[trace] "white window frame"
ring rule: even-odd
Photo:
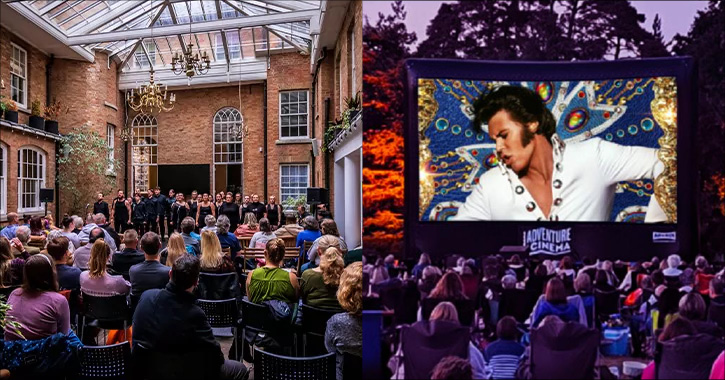
[[[18,165],[17,182],[18,212],[20,213],[37,212],[43,211],[44,207],[40,201],[39,193],[40,189],[45,187],[46,172],[47,164],[47,156],[43,151],[35,147],[29,146],[23,146],[18,151]],[[24,151],[29,151],[37,154],[40,162],[39,167],[40,178],[27,177],[23,177],[21,167],[23,165],[32,165],[30,164],[26,164],[22,158],[24,155]],[[24,207],[23,196],[26,194],[32,194],[32,192],[23,192],[23,180],[30,180],[36,182],[36,190],[34,196],[37,207]]]
[[[11,92],[10,90],[12,100],[13,82],[13,76],[23,79],[23,88],[18,90],[21,90],[24,98],[22,101],[13,99],[17,104],[19,108],[27,108],[28,94],[27,92],[28,82],[27,51],[21,47],[11,42],[11,49],[10,66],[11,78],[10,82]],[[13,70],[15,59],[14,57],[16,49],[23,53],[23,62],[17,63],[23,65],[23,71],[25,75],[23,76]]]
[[[115,146],[115,127],[113,124],[107,123],[107,134],[106,138],[108,147],[109,148],[108,157],[109,165],[107,169],[107,174],[115,174],[114,170]]]
[[[137,189],[137,175],[146,175],[147,187],[151,187],[148,168],[152,166],[158,166],[158,121],[153,115],[143,114],[137,114],[132,121],[131,157],[132,165],[132,191],[134,194]],[[136,161],[136,156],[133,149],[138,147],[151,149],[156,146],[156,155],[150,152],[147,154],[151,161],[147,163],[140,163]],[[138,144],[138,136],[149,137],[152,139],[153,143]],[[143,172],[145,167],[145,173],[135,173],[139,168]],[[143,134],[140,133],[143,129]]]
[[[355,29],[353,28],[350,33],[350,63],[351,61],[350,68],[350,74],[351,78],[350,79],[351,87],[350,98],[354,97],[357,91],[356,78],[356,71],[357,69],[355,61]]]
[[[7,154],[8,150],[8,146],[6,144],[0,143],[0,158],[1,162],[0,163],[0,216],[6,216],[7,212],[7,181],[8,173],[7,175],[8,158]]]
[[[283,172],[282,168],[286,166],[292,166],[299,167],[304,166],[307,170],[306,178],[307,178],[306,186],[301,188],[299,187],[286,187],[293,189],[304,189],[303,193],[298,195],[306,195],[306,189],[310,184],[310,163],[283,163],[285,164],[280,164],[279,169],[279,194],[278,198],[280,204],[284,204],[285,199],[283,196],[283,182],[282,178],[283,176],[282,172]]]
[[[236,165],[237,164],[243,164],[244,160],[242,140],[231,134],[230,130],[235,124],[245,122],[242,113],[234,107],[225,107],[215,112],[213,119],[213,134],[212,139],[214,148],[212,151],[214,164]],[[235,113],[239,115],[239,119],[230,121],[221,121],[216,118],[223,113]],[[228,148],[233,145],[239,145],[240,160],[230,160],[229,155],[237,152],[233,152]],[[226,156],[226,160],[217,160],[216,146],[225,146],[227,147],[226,151],[220,153]],[[225,133],[217,133],[217,127],[224,129]],[[218,136],[220,141],[216,141]]]
[[[278,99],[279,108],[278,113],[278,121],[279,125],[278,130],[280,140],[289,140],[304,139],[309,138],[310,128],[310,119],[309,115],[310,111],[310,97],[309,90],[285,90],[279,92]],[[306,109],[305,113],[288,114],[282,115],[282,93],[292,93],[294,92],[299,93],[304,92],[306,95]],[[303,115],[307,117],[306,130],[306,135],[291,136],[283,137],[282,134],[282,116],[301,116]],[[297,104],[300,103],[298,99]]]

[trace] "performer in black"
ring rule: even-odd
[[[214,215],[216,218],[216,208],[213,202],[210,201],[210,197],[208,193],[204,193],[202,197],[201,201],[198,202],[198,213],[196,219],[196,224],[198,228],[203,228],[205,225],[205,219],[207,215]]]
[[[134,201],[132,205],[132,215],[133,226],[140,236],[145,233],[146,213],[146,206],[144,201],[141,197],[139,193],[136,193],[134,197]]]
[[[129,219],[130,209],[130,205],[126,205],[126,200],[123,191],[119,189],[117,194],[117,198],[112,201],[111,216],[110,220],[113,220],[114,228],[117,233],[122,233],[128,228],[127,223]]]
[[[239,224],[240,210],[240,206],[236,204],[233,200],[231,193],[226,194],[226,200],[221,206],[218,210],[217,215],[226,215],[229,219],[230,223],[230,227],[229,231],[231,232],[235,231],[238,224]]]
[[[159,237],[163,240],[165,235],[166,227],[166,221],[168,221],[168,216],[166,210],[167,197],[161,194],[161,189],[157,186],[154,190],[154,198],[156,199],[157,211],[160,234]],[[171,230],[169,230],[169,235],[171,234]]]
[[[173,230],[177,232],[181,232],[180,224],[183,219],[189,215],[189,204],[185,201],[183,193],[177,193],[176,196],[176,200],[171,206],[171,225],[173,226]],[[171,233],[172,229],[168,231]]]
[[[145,205],[147,225],[147,232],[153,232],[157,233],[158,231],[159,214],[158,212],[159,208],[157,199],[154,196],[154,189],[148,189],[148,193]]]
[[[103,200],[103,193],[100,192],[96,195],[98,196],[97,200],[94,204],[93,213],[93,215],[100,213],[104,215],[108,221],[109,219],[110,221],[110,216],[108,203]]]
[[[187,203],[189,207],[189,211],[188,216],[189,216],[196,221],[198,207],[198,203],[201,201],[201,197],[196,190],[193,190],[191,194],[191,198]]]
[[[253,212],[255,216],[258,221],[262,218],[263,218],[266,211],[265,209],[265,205],[259,201],[259,197],[257,194],[253,194],[252,197],[252,203],[249,204],[248,208],[249,212]]]
[[[265,208],[266,213],[265,213],[264,217],[268,219],[273,230],[275,230],[281,226],[283,217],[282,208],[280,204],[276,204],[276,198],[273,194],[269,198],[269,202]]]

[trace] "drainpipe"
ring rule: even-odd
[[[325,184],[325,188],[329,189],[331,188],[329,170],[330,172],[330,164],[329,153],[325,150],[324,157],[324,166]],[[325,99],[324,108],[324,122],[325,128],[329,124],[330,120],[330,108],[331,100],[329,97]]]
[[[263,127],[264,131],[263,136],[263,168],[264,176],[263,174],[264,182],[263,180],[264,188],[264,199],[268,199],[268,161],[267,163],[268,155],[268,140],[267,135],[268,131],[267,98],[268,89],[267,88],[267,80],[264,80],[263,85]]]
[[[55,175],[54,186],[55,190],[54,193],[55,197],[54,202],[55,206],[54,215],[55,219],[58,223],[62,219],[60,215],[60,200],[59,171],[59,153],[61,148],[60,141],[55,141]],[[52,53],[46,66],[46,106],[51,104],[51,81],[52,69],[54,62],[54,56]]]
[[[311,120],[313,121],[313,125],[311,134],[311,138],[314,139],[315,137],[315,132],[314,123],[316,119],[317,112],[316,101],[316,88],[320,69],[320,65],[326,57],[327,48],[323,46],[321,55],[316,62],[314,74],[312,84],[312,93],[311,97],[312,103],[312,111]],[[315,168],[316,158],[311,150],[312,171],[311,169],[311,182],[314,186],[316,178],[315,174],[316,172]],[[322,127],[322,139],[324,143],[324,132],[327,125],[327,120]],[[325,172],[325,183],[328,184],[329,180],[327,177],[327,172]],[[326,154],[324,154],[322,159],[326,161]],[[325,187],[329,189],[329,185]]]
[[[128,191],[128,161],[129,163],[128,156],[128,141],[124,141],[124,193],[127,197],[130,195]]]

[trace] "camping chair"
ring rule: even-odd
[[[612,314],[618,314],[620,310],[619,307],[619,303],[620,295],[618,290],[607,292],[600,291],[596,289],[594,291],[595,304],[595,308],[597,315],[605,320]]]
[[[725,331],[725,304],[720,303],[711,301],[708,312],[708,320],[714,322],[721,328]]]
[[[530,370],[533,379],[593,379],[599,344],[600,332],[596,329],[590,329],[578,322],[551,322],[530,331]]]
[[[463,326],[472,326],[475,319],[475,301],[471,300],[451,300],[427,298],[421,301],[422,316],[424,320],[428,320],[434,308],[440,303],[446,301],[453,303],[457,310],[459,317],[460,324]]]
[[[694,336],[680,336],[670,340],[656,343],[655,358],[655,379],[707,379],[713,364],[718,355],[725,349],[725,344],[722,340],[707,334],[699,334]]]
[[[457,356],[461,358],[468,358],[468,351],[470,339],[470,332],[469,328],[450,321],[421,321],[411,325],[402,325],[400,331],[400,352],[402,353],[405,378],[416,379],[431,378],[432,370],[441,359],[447,356]]]

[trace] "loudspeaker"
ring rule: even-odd
[[[329,204],[329,194],[328,189],[324,188],[307,188],[307,201],[309,204],[316,203]]]
[[[41,188],[39,192],[40,203],[41,202],[53,202],[54,200],[54,189],[52,188]]]

